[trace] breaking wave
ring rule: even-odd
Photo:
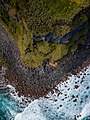
[[[24,96],[19,97],[17,91],[16,93],[15,88],[10,85],[8,85],[9,89],[10,89],[10,93],[4,94],[6,93],[0,94],[0,120],[90,120],[90,66],[85,70],[84,70],[77,75],[73,75],[68,78],[68,80],[64,82],[57,85],[55,89],[50,92],[46,97],[42,97],[33,101],[31,101],[28,97],[28,101]],[[26,102],[29,101],[31,102]]]
[[[46,97],[42,97],[33,101],[25,108],[23,112],[20,113],[20,112],[15,116],[15,120],[90,120],[90,66],[89,66],[86,71],[80,72],[78,76],[74,75],[70,76],[67,81],[60,84],[56,86],[55,90],[51,91]]]

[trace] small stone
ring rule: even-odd
[[[79,89],[77,88],[79,87],[76,83],[75,88],[75,89]]]
[[[59,106],[62,107],[62,105]]]
[[[77,99],[74,99],[73,102],[77,102]]]

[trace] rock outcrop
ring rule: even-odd
[[[90,43],[90,37],[88,36],[87,35],[87,39],[86,44],[79,47],[76,53],[69,57],[66,57],[57,61],[58,62],[58,66],[56,68],[52,67],[47,64],[46,65],[46,66],[39,68],[38,69],[26,67],[22,62],[20,58],[20,52],[18,47],[14,40],[12,39],[6,31],[3,26],[0,26],[0,44],[1,54],[4,59],[6,59],[7,63],[8,70],[7,73],[7,77],[11,83],[12,84],[13,84],[20,93],[25,95],[37,97],[45,94],[50,90],[57,84],[60,82],[62,77],[66,74],[71,72],[75,73],[75,70],[80,66],[84,63],[83,62],[89,59],[90,59],[90,46],[89,41]],[[63,80],[65,80],[64,78]]]
[[[61,38],[70,32],[74,30],[79,27],[82,23],[88,20],[88,16],[90,15],[90,1],[88,0],[77,0],[79,1],[73,0],[65,0],[67,1],[61,0],[54,1],[42,0],[36,0],[30,1],[22,0],[22,2],[17,0],[8,1],[4,0],[0,0],[0,11],[1,15],[0,20],[1,25],[3,24],[5,28],[14,39],[16,42],[19,48],[21,54],[21,58],[23,62],[26,66],[33,67],[40,67],[45,59],[49,59],[53,64],[57,59],[61,58],[71,52],[72,54],[77,48],[79,43],[83,44],[83,42],[86,38],[87,28],[82,31],[74,36],[74,38],[70,39],[67,37],[64,39],[68,38],[70,42],[69,44],[67,40],[62,39],[58,39]],[[80,43],[75,42],[76,39],[78,39]],[[68,43],[68,45],[64,44],[63,43]],[[59,45],[54,43],[60,43]],[[42,38],[42,41],[39,40]],[[47,42],[50,41],[49,43]]]
[[[23,5],[22,1],[19,5],[22,5],[20,6],[16,5],[18,1],[16,0],[15,4],[14,1],[10,2],[3,0],[1,0],[1,12],[2,10],[0,25],[0,58],[4,58],[2,59],[5,60],[7,68],[6,78],[8,78],[9,82],[16,87],[17,91],[21,94],[23,94],[27,96],[36,97],[40,97],[40,96],[45,94],[50,90],[57,84],[60,82],[66,80],[64,79],[60,80],[63,76],[69,73],[75,73],[78,67],[83,65],[84,61],[86,61],[90,59],[90,22],[89,24],[90,16],[89,17],[90,10],[89,1],[82,9],[81,2],[79,8],[78,13],[74,15],[73,19],[69,19],[72,21],[70,22],[68,18],[68,22],[64,20],[56,23],[62,25],[60,26],[66,25],[66,23],[70,25],[70,34],[72,33],[74,34],[70,37],[66,33],[68,32],[63,33],[64,37],[61,37],[53,32],[52,35],[56,34],[56,38],[54,35],[52,39],[58,40],[58,38],[62,38],[64,39],[66,37],[70,39],[68,39],[68,43],[62,44],[57,44],[53,43],[53,40],[48,42],[42,41],[44,42],[38,42],[34,44],[32,38],[37,38],[36,30],[32,35],[31,35],[30,31],[31,29],[27,27],[28,25],[28,21],[26,22],[22,16],[23,13],[19,13]],[[40,32],[40,38],[42,35],[42,39],[45,40],[43,36],[47,36],[49,35],[44,32]],[[73,2],[71,6],[76,5],[78,4]],[[84,27],[80,27],[84,24],[82,23],[86,23]],[[27,5],[27,1],[24,1],[26,6]],[[28,8],[27,7],[26,12],[30,9]],[[80,21],[76,22],[78,18],[79,20]],[[34,0],[35,4],[37,5],[37,4]],[[75,32],[79,29],[77,33]],[[61,28],[64,30],[64,27]],[[51,31],[50,30],[48,29],[50,33]],[[35,36],[33,37],[29,37],[31,36]],[[53,63],[57,63],[57,65],[55,64]],[[45,33],[45,35],[42,34]],[[11,7],[13,6],[14,8]]]

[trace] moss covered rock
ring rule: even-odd
[[[35,45],[34,46],[32,37],[35,35],[36,36],[40,35],[41,36],[45,35],[50,32],[51,32],[57,36],[61,37],[63,36],[77,27],[83,22],[87,20],[88,18],[85,12],[82,12],[82,9],[83,10],[89,6],[90,2],[89,0],[29,0],[31,1],[23,0],[22,1],[16,0],[12,0],[8,1],[4,0],[1,0],[0,3],[1,7],[0,12],[0,23],[4,25],[7,30],[14,39],[16,41],[21,53],[21,58],[25,65],[30,66],[38,67],[39,66],[42,64],[44,59],[49,59],[53,62],[58,59],[61,58],[69,52],[69,51],[74,52],[77,48],[79,43],[83,43],[84,39],[85,41],[86,32],[85,30],[80,33],[80,35],[77,35],[71,39],[70,43],[66,45],[62,44],[63,45],[58,45],[53,43],[43,42],[39,42]],[[74,44],[74,41],[76,38],[80,41]]]

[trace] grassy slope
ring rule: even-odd
[[[69,25],[71,22],[76,13],[83,7],[87,6],[89,4],[89,0],[28,0],[30,1],[24,0],[21,1],[17,0],[11,0],[5,4],[6,8],[8,8],[8,10],[2,8],[1,11],[1,20],[4,25],[14,38],[17,42],[21,52],[21,57],[24,63],[28,66],[36,66],[34,67],[40,66],[44,59],[49,58],[54,62],[57,59],[62,57],[68,53],[69,49],[69,47],[74,46],[73,44],[71,45],[56,45],[52,43],[51,44],[45,43],[39,43],[35,46],[32,45],[32,35],[44,35],[48,33],[48,32],[52,32],[57,35],[60,36],[62,36],[70,31],[70,29],[71,29],[77,26],[77,25],[70,27]],[[83,16],[80,20],[79,22],[83,21],[83,19],[87,19],[86,16]],[[77,45],[75,45],[74,50],[74,52],[77,47]],[[29,52],[26,52],[27,48],[29,48]],[[4,1],[6,0],[2,0],[0,1]]]

